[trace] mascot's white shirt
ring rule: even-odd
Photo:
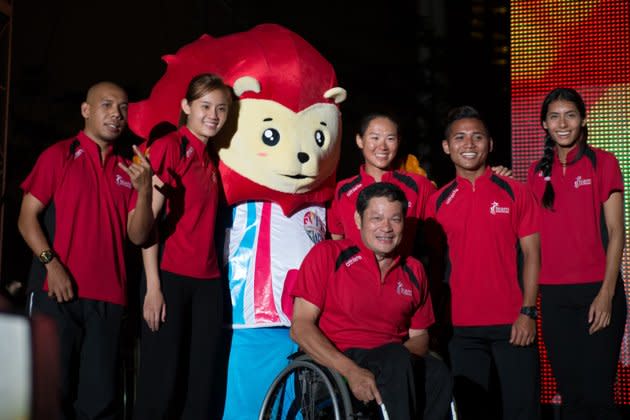
[[[297,272],[305,256],[314,244],[324,239],[326,230],[325,221],[325,208],[321,206],[310,206],[296,212],[290,217],[285,217],[279,205],[269,202],[247,202],[233,207],[233,223],[226,236],[226,247],[229,284],[233,309],[232,328],[249,328],[279,326],[289,326],[292,309],[292,299],[290,292],[297,276]]]

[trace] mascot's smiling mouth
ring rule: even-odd
[[[315,178],[311,176],[307,176],[302,174],[290,175],[284,175],[283,173],[283,176],[289,177],[289,178],[298,180],[300,179],[311,178]]]

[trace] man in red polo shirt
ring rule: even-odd
[[[338,371],[345,377],[354,396],[360,401],[384,403],[391,419],[420,418],[424,409],[424,419],[443,419],[449,408],[452,383],[446,366],[436,359],[427,356],[429,339],[427,328],[435,321],[424,270],[419,260],[399,254],[398,247],[403,237],[407,200],[401,189],[391,183],[379,182],[364,188],[357,199],[355,222],[360,230],[361,241],[356,242],[350,239],[322,241],[313,247],[302,263],[293,292],[295,299],[291,331],[292,338],[318,363]]]
[[[452,321],[454,328],[449,350],[452,371],[455,379],[455,395],[462,419],[494,419],[489,407],[495,405],[488,394],[492,364],[498,373],[503,413],[502,418],[508,420],[539,419],[539,409],[537,383],[538,361],[536,348],[534,344],[536,311],[535,306],[540,263],[537,209],[533,195],[524,185],[510,178],[494,174],[487,164],[487,157],[492,148],[492,141],[485,124],[475,109],[465,106],[453,110],[449,113],[443,148],[454,163],[457,178],[432,195],[427,205],[427,219],[437,221],[446,235],[449,250]],[[522,286],[517,271],[517,244],[521,249],[523,257]]]
[[[153,224],[151,170],[148,162],[136,148],[140,162],[131,164],[114,152],[114,143],[126,126],[127,96],[123,89],[111,82],[100,82],[91,87],[81,107],[81,113],[85,121],[84,129],[75,136],[52,145],[41,154],[31,172],[21,186],[24,192],[18,224],[19,229],[26,242],[46,270],[38,284],[32,284],[28,311],[46,314],[57,320],[61,360],[60,365],[62,418],[118,418],[120,409],[116,406],[118,338],[126,297],[126,270],[124,260],[124,246],[127,235],[134,244],[141,244],[146,240]],[[46,223],[40,223],[39,216],[44,214]]]

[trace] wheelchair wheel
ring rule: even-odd
[[[259,416],[259,420],[285,420],[302,419],[306,420],[325,419],[346,420],[351,418],[352,408],[348,391],[344,380],[337,372],[333,372],[317,364],[307,356],[303,355],[298,357],[277,376],[266,395]]]

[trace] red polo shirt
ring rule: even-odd
[[[577,162],[567,165],[565,174],[556,154],[552,166],[551,181],[555,194],[553,210],[541,208],[541,263],[540,284],[572,284],[602,281],[605,273],[606,253],[602,236],[602,228],[605,224],[602,207],[613,192],[623,192],[623,180],[618,161],[613,154],[590,146]],[[536,162],[531,165],[528,175],[528,181],[538,201],[541,202],[546,184],[540,172],[535,171]],[[572,162],[578,152],[577,147],[568,154],[567,161]]]
[[[169,134],[155,141],[147,151],[154,172],[167,187],[163,191],[166,198],[166,218],[160,226],[160,239],[164,244],[160,268],[166,271],[184,276],[202,279],[218,278],[220,274],[217,259],[214,241],[214,235],[219,193],[218,171],[212,162],[204,144],[184,126],[177,131]]]
[[[31,194],[46,206],[53,204],[55,212],[53,249],[74,279],[79,297],[109,302],[122,305],[126,303],[126,273],[124,257],[124,243],[126,238],[128,213],[134,208],[136,195],[129,178],[125,172],[117,166],[119,162],[130,164],[121,157],[110,152],[102,163],[100,147],[81,131],[77,136],[52,145],[41,154],[31,172],[21,185],[24,192]],[[43,289],[47,291],[47,279]]]
[[[300,268],[296,284],[292,292],[293,296],[303,298],[318,307],[321,311],[319,327],[326,337],[342,352],[350,348],[359,348],[370,349],[389,343],[401,343],[406,339],[409,329],[425,329],[434,323],[433,311],[424,269],[419,261],[411,257],[397,259],[381,284],[381,274],[373,252],[362,246],[357,246],[350,240],[345,239],[338,241],[326,240],[315,245],[306,256]]]
[[[342,235],[346,238],[350,239],[357,243],[362,242],[360,232],[355,223],[354,216],[356,209],[356,201],[361,190],[375,182],[374,178],[367,174],[363,165],[361,165],[359,175],[338,182],[333,200],[327,212],[327,226],[330,233]],[[408,253],[412,248],[418,220],[424,219],[424,211],[427,199],[437,189],[426,177],[413,173],[395,170],[387,172],[382,176],[381,182],[389,182],[401,188],[408,200],[408,207],[405,225],[405,233],[401,249]]]
[[[537,207],[533,196],[526,186],[510,178],[496,175],[488,167],[483,175],[476,179],[474,185],[465,178],[458,177],[431,196],[427,208],[427,218],[434,218],[442,227],[446,235],[449,249],[450,269],[449,279],[452,296],[452,318],[454,326],[483,326],[512,324],[518,316],[522,303],[522,293],[517,274],[517,247],[518,239],[538,232],[538,222]]]

